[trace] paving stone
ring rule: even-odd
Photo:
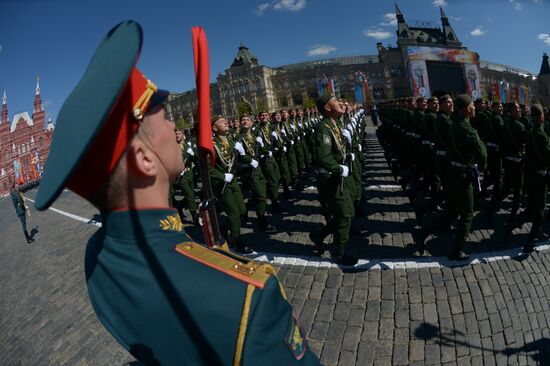
[[[337,365],[339,356],[340,343],[336,342],[326,342],[323,347],[321,354],[320,360],[322,364],[327,366],[332,365]]]
[[[362,330],[361,326],[354,326],[350,327],[345,328],[344,336],[341,349],[344,351],[350,351],[354,353],[356,352],[361,338]]]
[[[357,355],[357,365],[364,365],[369,366],[374,364],[375,353],[375,349],[376,343],[374,342],[361,342],[359,345]]]

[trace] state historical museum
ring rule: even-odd
[[[39,179],[42,173],[45,162],[49,152],[50,142],[55,128],[50,118],[46,124],[45,114],[42,103],[39,83],[37,79],[34,101],[34,109],[31,117],[27,111],[14,115],[11,123],[8,114],[8,107],[6,90],[3,94],[0,125],[0,197],[8,194],[13,183],[23,184],[30,183]]]

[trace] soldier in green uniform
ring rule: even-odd
[[[298,131],[302,135],[300,140],[303,153],[304,161],[304,166],[303,170],[308,170],[311,166],[310,142],[311,140],[311,128],[309,119],[304,115],[304,110],[298,107],[296,114],[296,119]]]
[[[297,114],[295,109],[290,109],[289,113],[288,122],[290,128],[294,137],[294,149],[296,158],[297,174],[297,180],[296,184],[299,185],[299,179],[302,173],[305,168],[305,158],[302,143],[302,139],[303,129],[298,127],[298,121]]]
[[[534,251],[534,241],[541,228],[544,216],[544,212],[547,199],[547,186],[546,182],[547,176],[550,171],[550,139],[544,130],[544,114],[541,104],[534,104],[531,109],[532,120],[534,124],[533,130],[528,131],[525,141],[526,145],[525,172],[525,187],[528,199],[527,209],[518,216],[518,220],[511,222],[507,229],[508,236],[513,229],[528,220],[532,221],[532,225],[526,241],[523,246],[523,252],[528,253]]]
[[[176,141],[181,150],[185,164],[185,168],[184,169],[177,178],[175,183],[171,187],[171,196],[172,206],[177,208],[180,219],[184,219],[183,210],[184,208],[188,209],[192,217],[193,224],[198,225],[198,206],[196,200],[194,189],[193,171],[192,164],[195,157],[195,153],[191,146],[187,145],[182,126],[178,126],[175,130],[176,137]],[[175,196],[179,193],[183,193],[183,199],[180,201],[176,201]]]
[[[35,205],[40,210],[48,209],[66,186],[96,206],[101,212],[103,225],[90,240],[86,251],[85,270],[89,297],[99,320],[121,345],[141,363],[147,365],[319,365],[319,361],[309,349],[271,265],[257,263],[235,255],[225,249],[210,249],[192,241],[186,234],[175,210],[168,208],[168,188],[183,168],[182,154],[174,139],[174,124],[167,119],[161,104],[167,97],[135,67],[141,46],[142,33],[138,23],[127,21],[112,29],[99,46],[81,80],[66,100],[60,110],[50,151]],[[94,179],[89,179],[89,171],[94,171]]]
[[[322,201],[326,202],[331,217],[327,224],[333,234],[333,242],[334,250],[333,259],[338,263],[346,265],[353,265],[357,264],[357,259],[346,252],[350,231],[351,221],[355,214],[351,194],[348,186],[349,167],[345,165],[346,149],[343,134],[336,121],[345,112],[342,104],[335,98],[327,93],[318,99],[317,106],[323,117],[316,130],[316,143],[315,143],[317,162],[320,170],[318,178],[318,190]]]
[[[277,111],[272,114],[272,140],[274,153],[279,170],[285,199],[290,199],[290,187],[292,182],[287,155],[287,133],[285,128],[282,123],[282,117],[281,113]]]
[[[26,215],[28,211],[28,207],[25,204],[22,193],[17,189],[15,182],[12,185],[10,192],[10,196],[18,217],[21,223],[24,235],[28,243],[34,242],[34,238],[31,237],[27,230],[26,219]]]
[[[240,141],[234,141],[229,135],[229,125],[225,117],[219,115],[212,117],[214,137],[214,146],[216,154],[216,167],[210,168],[210,175],[215,195],[223,210],[227,214],[228,222],[228,244],[239,252],[248,253],[253,252],[250,248],[246,246],[241,236],[241,226],[247,213],[243,195],[239,185],[235,173],[239,164],[245,166],[251,163],[250,159],[246,158],[243,146]]]
[[[294,188],[296,187],[298,180],[298,160],[297,162],[295,143],[296,139],[295,134],[295,129],[291,128],[291,123],[289,117],[289,112],[286,110],[281,110],[281,131],[286,148],[285,154],[287,159],[290,176],[290,185]]]
[[[258,136],[262,138],[263,146],[259,147],[260,166],[266,179],[267,196],[271,201],[271,209],[276,212],[280,211],[279,200],[279,184],[281,177],[278,165],[273,152],[275,143],[274,139],[277,133],[273,131],[270,126],[269,114],[266,110],[259,112],[259,119],[260,123],[258,127]]]
[[[430,228],[425,228],[414,234],[414,238],[421,252],[423,252],[424,242],[430,233],[448,227],[457,217],[459,219],[452,248],[448,257],[452,260],[464,260],[470,257],[461,250],[470,230],[474,209],[474,192],[472,170],[475,164],[480,169],[485,169],[487,158],[486,148],[479,138],[476,131],[470,124],[469,119],[475,117],[475,108],[471,99],[468,95],[463,94],[457,97],[455,103],[457,112],[457,116],[449,131],[449,145],[446,156],[449,161],[446,183],[447,203],[446,211],[435,220]]]
[[[488,118],[484,127],[484,140],[487,150],[488,156],[486,174],[484,181],[484,187],[482,187],[482,191],[492,184],[493,188],[491,195],[491,206],[495,206],[497,203],[499,193],[502,187],[502,162],[499,143],[501,139],[502,128],[504,123],[502,118],[503,110],[502,102],[493,102],[491,117]],[[492,211],[486,209],[486,213],[489,221],[491,220]]]
[[[499,145],[501,155],[503,158],[503,163],[504,177],[502,190],[496,194],[487,209],[487,214],[489,218],[499,209],[501,201],[511,193],[513,194],[512,206],[508,222],[508,226],[512,223],[517,213],[519,207],[523,184],[523,169],[524,147],[526,135],[526,130],[524,126],[520,121],[521,117],[521,111],[520,107],[516,102],[512,102],[509,106],[510,116],[503,123]]]
[[[245,187],[249,187],[251,191],[252,196],[246,207],[255,207],[258,220],[258,225],[261,231],[274,230],[273,226],[268,224],[266,217],[267,199],[266,179],[260,167],[259,159],[262,154],[259,148],[265,148],[265,144],[258,130],[254,132],[253,127],[254,123],[251,117],[247,115],[243,115],[240,119],[241,129],[241,139],[245,154],[240,160],[242,162],[248,162],[240,170],[241,181]]]

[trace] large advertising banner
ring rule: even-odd
[[[410,61],[418,60],[447,62],[473,64],[479,64],[479,56],[475,52],[459,49],[452,49],[433,47],[408,47],[406,53],[406,58]]]
[[[410,61],[408,67],[409,65],[409,75],[411,75],[411,88],[415,97],[429,97],[431,96],[429,84],[428,79],[428,75],[427,71],[426,62],[422,60],[415,61]]]
[[[414,47],[408,47],[404,54],[404,58],[408,68],[409,72],[411,86],[414,96],[430,96],[430,90],[426,62],[445,62],[462,64],[467,93],[474,98],[480,98],[482,94],[480,83],[479,60],[479,55],[471,51],[460,49],[453,49],[433,47],[412,46]],[[419,86],[422,80],[425,85]]]
[[[467,92],[474,100],[482,97],[481,89],[480,84],[480,77],[479,68],[474,64],[464,64],[464,73],[466,77],[466,82]]]

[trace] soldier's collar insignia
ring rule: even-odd
[[[286,336],[285,341],[292,355],[296,360],[300,360],[306,352],[307,348],[307,344],[303,336],[300,328],[294,316],[291,316],[290,318]]]
[[[330,136],[326,135],[324,135],[324,142],[325,144],[330,146],[331,145],[331,141]]]
[[[180,232],[183,230],[183,225],[178,214],[177,213],[175,214],[166,216],[166,218],[159,220],[160,228],[163,230],[177,231]]]

